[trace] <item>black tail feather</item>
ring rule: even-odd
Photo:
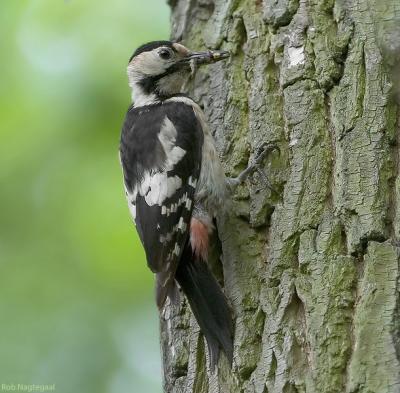
[[[189,243],[187,243],[179,266],[176,273],[175,277],[186,296],[188,300],[194,315],[207,341],[209,352],[211,369],[214,369],[218,361],[220,347],[226,355],[231,365],[232,364],[233,354],[233,327],[231,311],[224,295],[217,281],[211,272],[206,262],[201,260],[196,261]]]

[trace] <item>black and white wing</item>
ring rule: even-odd
[[[167,295],[172,295],[175,287],[174,277],[188,236],[196,184],[200,173],[203,132],[200,124],[191,106],[178,102],[165,102],[160,104],[130,109],[127,113],[121,136],[120,154],[124,175],[124,179],[129,206],[146,253],[148,266],[157,276],[157,305],[162,308]]]

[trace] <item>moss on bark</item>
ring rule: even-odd
[[[227,173],[235,175],[253,159],[258,147],[265,142],[275,142],[282,151],[271,154],[265,163],[265,170],[276,192],[270,191],[256,174],[233,196],[230,214],[218,216],[218,228],[222,251],[221,279],[235,316],[235,348],[233,369],[221,358],[217,372],[213,374],[207,368],[207,350],[186,302],[178,308],[168,307],[161,317],[161,336],[164,365],[165,392],[178,393],[267,393],[312,392],[391,393],[400,392],[399,211],[398,141],[399,129],[397,60],[399,56],[400,7],[398,1],[358,0],[202,0],[197,1],[177,0],[172,5],[173,38],[183,38],[183,43],[194,50],[209,47],[231,50],[232,59],[199,70],[188,88],[188,93],[204,107]]]

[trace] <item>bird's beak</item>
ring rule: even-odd
[[[214,63],[228,58],[229,56],[230,58],[230,53],[227,51],[218,51],[208,50],[210,51],[200,52],[190,52],[188,57],[185,58],[186,61],[193,62],[197,65]]]
[[[176,63],[175,67],[185,67],[189,66],[193,71],[197,66],[205,64],[209,64],[214,63],[227,58],[231,55],[228,51],[210,51],[212,50],[201,52],[194,52],[190,51],[185,48],[187,52],[186,51],[185,57]]]

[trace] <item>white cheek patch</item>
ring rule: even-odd
[[[156,75],[164,73],[166,70],[167,66],[164,62],[160,60],[157,51],[152,51],[148,52],[144,52],[140,54],[133,60],[131,64],[133,69],[137,72],[143,73],[143,70],[146,70],[146,75]]]

